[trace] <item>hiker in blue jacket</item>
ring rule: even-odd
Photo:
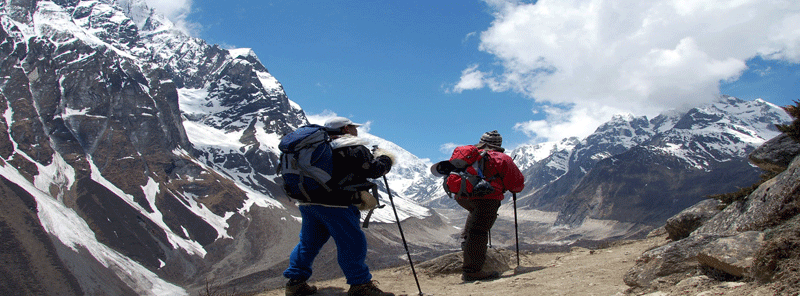
[[[300,232],[300,240],[290,255],[290,264],[283,274],[288,280],[285,295],[311,295],[317,292],[317,288],[306,283],[312,273],[312,263],[323,246],[332,236],[337,248],[337,259],[350,287],[347,295],[384,296],[394,296],[377,288],[368,267],[365,262],[367,251],[366,237],[359,224],[360,216],[359,210],[354,204],[362,203],[359,192],[364,184],[373,185],[367,180],[378,178],[389,172],[394,161],[391,154],[382,149],[377,149],[374,154],[365,146],[369,144],[366,140],[358,137],[357,125],[345,117],[336,117],[326,121],[324,125],[333,139],[331,143],[333,150],[333,172],[331,180],[325,183],[333,190],[324,197],[325,203],[300,203],[299,208],[302,218],[302,224]]]

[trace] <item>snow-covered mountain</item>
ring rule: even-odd
[[[630,115],[618,115],[598,127],[594,133],[583,139],[566,138],[559,142],[522,145],[509,152],[525,175],[526,187],[517,197],[516,204],[524,220],[528,220],[522,240],[537,243],[574,243],[580,240],[603,240],[636,236],[662,224],[670,216],[713,194],[732,192],[758,181],[761,171],[747,161],[747,155],[764,142],[779,134],[774,124],[786,124],[792,120],[782,108],[761,100],[749,101],[723,96],[714,103],[682,111],[674,110],[665,112],[652,119]],[[432,190],[419,202],[438,209],[458,209],[441,191]],[[493,227],[496,241],[514,238],[513,227]],[[506,202],[501,209],[501,220],[512,220],[511,203]]]
[[[103,1],[0,1],[0,110],[3,114],[0,132],[0,179],[4,209],[2,229],[17,256],[28,259],[3,265],[3,275],[15,284],[2,293],[77,295],[183,295],[210,284],[224,286],[236,283],[239,291],[283,284],[280,272],[296,240],[300,218],[295,204],[287,198],[276,183],[277,145],[279,137],[308,122],[300,106],[288,99],[281,86],[249,49],[226,50],[186,35],[139,0]],[[407,162],[389,176],[398,213],[408,229],[420,228],[454,232],[434,213],[410,200],[401,188],[417,179],[425,167]],[[376,210],[367,234],[374,247],[369,264],[375,268],[405,262],[391,207]],[[448,235],[420,235],[411,244],[419,254],[441,252],[439,245],[452,244]],[[320,277],[337,275],[336,264],[320,259],[315,274]],[[399,147],[396,152],[404,158],[411,157]],[[395,148],[393,144],[376,140],[381,146]]]
[[[760,170],[748,163],[746,155],[764,142],[778,135],[775,125],[790,122],[791,118],[779,107],[762,100],[747,101],[725,96],[714,103],[682,112],[670,111],[649,120],[645,117],[616,116],[583,140],[565,139],[559,148],[552,148],[550,156],[542,157],[540,147],[522,146],[512,152],[519,159],[526,177],[526,189],[520,194],[519,207],[560,213],[556,224],[579,226],[585,218],[602,219],[657,225],[673,214],[711,194],[725,193],[758,181]]]
[[[0,233],[4,240],[2,251],[7,259],[0,269],[8,285],[0,285],[1,294],[114,295],[187,295],[210,284],[245,291],[284,284],[280,275],[299,232],[299,211],[276,182],[279,137],[309,122],[300,106],[288,99],[281,85],[250,49],[224,49],[178,31],[173,24],[148,7],[143,0],[55,1],[0,1],[0,145]],[[637,164],[694,174],[672,174],[700,187],[722,188],[713,172],[744,172],[724,178],[732,186],[753,175],[743,156],[756,145],[776,133],[770,125],[789,120],[780,109],[763,101],[747,102],[725,97],[720,103],[684,112],[674,112],[651,119],[628,116],[616,117],[585,139],[569,138],[560,142],[520,147],[511,152],[526,175],[526,190],[520,196],[520,209],[559,212],[558,221],[569,226],[587,219],[620,219],[614,194],[643,186],[634,182],[616,182],[612,177],[647,177],[642,169],[623,171],[624,165]],[[415,259],[429,258],[458,246],[452,236],[459,232],[433,209],[456,206],[445,196],[439,179],[429,174],[430,163],[379,137],[362,133],[373,144],[396,153],[398,162],[386,178]],[[370,245],[369,266],[377,268],[406,262],[391,206],[376,210],[367,234]],[[330,245],[316,262],[315,275],[320,278],[339,274]],[[378,179],[384,203],[389,203],[386,183]],[[636,219],[656,222],[663,211]],[[523,231],[521,239],[531,241],[530,232]],[[672,210],[691,200],[687,199],[668,208]]]

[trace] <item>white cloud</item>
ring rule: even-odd
[[[450,90],[454,92],[483,88],[499,91],[512,90],[534,99],[539,103],[575,106],[575,110],[563,109],[557,112],[548,109],[548,120],[521,123],[516,126],[534,137],[556,140],[573,135],[568,131],[589,123],[580,121],[603,122],[611,118],[607,112],[616,111],[651,116],[666,109],[684,107],[712,100],[718,95],[720,80],[736,80],[746,69],[745,61],[759,55],[765,58],[800,62],[800,0],[657,0],[651,1],[629,0],[541,0],[533,4],[515,0],[483,0],[493,9],[495,20],[488,29],[480,33],[480,49],[496,57],[497,65],[472,65],[463,71],[460,81]]]
[[[188,17],[192,10],[193,0],[145,0],[149,8],[154,8],[156,12],[165,16],[178,28],[189,34],[196,36],[201,27],[200,24],[188,21]]]
[[[453,143],[446,143],[441,145],[440,146],[439,151],[443,154],[447,155],[451,155],[453,151],[456,147],[462,146],[464,145]]]
[[[341,116],[336,113],[330,110],[325,110],[321,113],[317,114],[306,114],[307,120],[308,118],[309,123],[314,124],[323,125],[327,120],[331,118]],[[359,122],[354,121],[354,122],[362,125],[358,127],[359,133],[370,133],[372,121],[363,122]]]
[[[467,34],[462,41],[462,43],[465,43],[473,38],[478,36],[478,32],[471,32]]]
[[[306,114],[307,120],[308,118],[309,123],[314,124],[322,125],[326,122],[325,121],[331,118],[339,116],[336,113],[330,110],[325,110],[321,113],[317,114]]]
[[[544,106],[542,111],[545,113],[545,119],[541,120],[534,120],[518,123],[514,126],[514,130],[522,132],[531,138],[532,142],[544,142],[560,140],[567,137],[574,136],[582,138],[591,134],[596,128],[616,114],[624,113],[625,111],[606,106],[602,106],[592,103],[587,104],[583,104],[570,108],[566,108],[550,106]]]
[[[171,19],[175,17],[185,16],[187,14],[191,11],[192,4],[192,0],[146,0],[147,5],[155,10]]]
[[[508,85],[498,81],[493,77],[493,73],[489,72],[483,72],[478,69],[480,65],[476,64],[462,71],[462,75],[459,82],[451,89],[448,92],[460,93],[466,90],[473,90],[487,87],[494,91],[499,92],[508,90]]]
[[[486,79],[487,73],[482,72],[478,69],[479,65],[474,65],[462,71],[462,75],[459,82],[454,86],[453,91],[457,93],[460,93],[465,90],[471,90],[478,89],[482,88],[486,86]]]

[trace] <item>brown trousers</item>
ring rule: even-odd
[[[489,237],[489,231],[497,219],[497,212],[501,204],[501,200],[483,199],[457,199],[458,204],[468,211],[469,211],[462,235],[465,240],[462,246],[464,259],[462,268],[464,273],[473,273],[481,271],[486,259],[487,245]]]

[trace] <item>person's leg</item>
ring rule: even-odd
[[[465,198],[456,198],[457,203],[463,208],[469,212],[468,217],[475,208],[475,206],[471,199]],[[468,230],[467,223],[465,223],[465,227],[462,230],[460,235],[461,239],[461,244],[460,242],[461,250],[464,251],[466,247],[466,245]]]
[[[331,236],[335,241],[337,248],[337,260],[347,280],[347,284],[352,285],[364,284],[370,282],[372,277],[368,267],[365,262],[367,251],[367,243],[365,235],[360,226],[360,213],[354,205],[346,209],[342,208],[329,208],[325,216],[325,223]]]
[[[465,223],[466,241],[464,252],[463,273],[475,273],[480,272],[484,264],[486,255],[489,231],[493,225],[497,217],[497,211],[500,205],[500,200],[475,199],[471,201],[475,208],[469,214]]]
[[[319,215],[319,209],[325,207],[313,205],[304,205],[299,207],[302,218],[301,230],[299,235],[300,240],[290,255],[289,266],[283,273],[284,277],[297,281],[306,281],[312,274],[312,265],[315,258],[318,254],[320,250],[330,237],[330,235]]]
[[[475,208],[475,204],[471,201],[473,201],[473,199],[465,198],[456,198],[457,203],[463,208],[470,212],[472,212]]]

